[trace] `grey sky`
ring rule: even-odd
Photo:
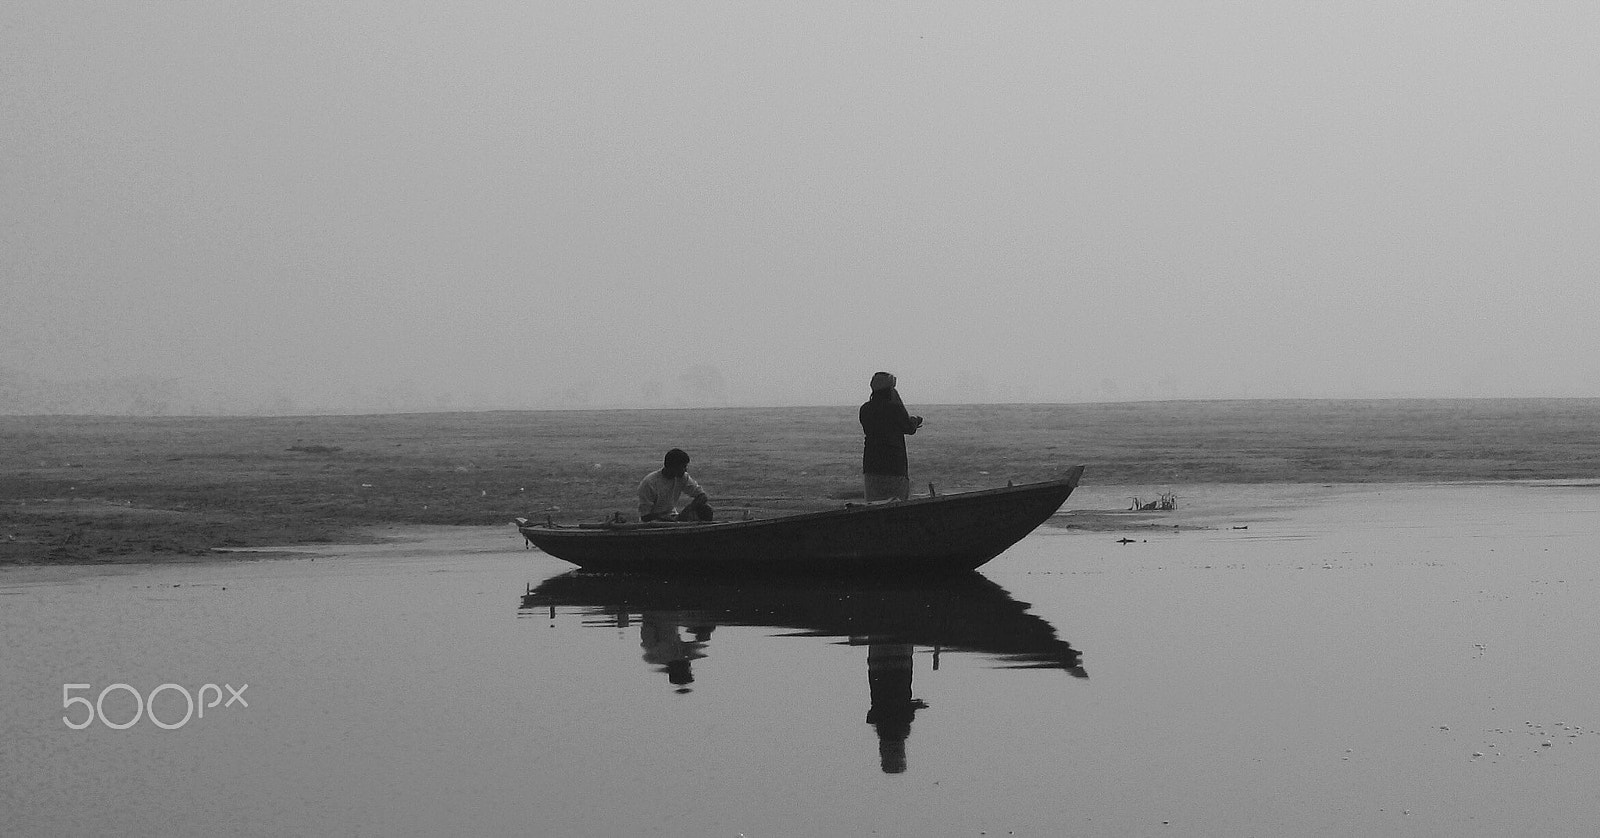
[[[0,10],[0,365],[12,378],[165,380],[177,410],[857,403],[875,369],[896,371],[908,402],[1296,396],[1600,395],[1600,3],[539,3],[535,2],[145,3],[10,0]]]

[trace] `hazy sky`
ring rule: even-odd
[[[890,3],[296,2],[189,3],[8,0],[0,9],[0,368],[42,380],[154,377],[190,393],[311,410],[378,406],[533,407],[680,404],[853,404],[875,369],[897,372],[906,401],[1069,401],[1166,397],[1600,394],[1600,3],[1568,3]]]

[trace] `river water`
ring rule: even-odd
[[[522,835],[561,836],[1582,834],[1600,820],[1600,574],[1600,487],[1506,484],[1323,488],[1290,504],[1239,504],[1210,530],[1115,533],[1042,529],[968,579],[938,585],[718,584],[585,577],[523,544],[509,528],[412,532],[393,544],[316,550],[288,559],[85,569],[13,568],[0,571],[0,772],[0,835]],[[1270,487],[1237,488],[1235,501],[1271,495]]]

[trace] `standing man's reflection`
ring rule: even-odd
[[[697,626],[691,629],[695,640],[686,642],[679,634],[680,622],[676,614],[661,612],[645,612],[641,620],[641,645],[644,650],[643,661],[661,666],[678,693],[691,692],[689,685],[693,680],[690,661],[707,656],[702,650],[708,642],[713,626]]]
[[[912,646],[908,644],[870,643],[868,647],[868,676],[871,704],[866,721],[874,726],[878,735],[881,767],[885,773],[903,773],[907,767],[905,745],[916,710],[927,707],[926,703],[912,697]]]

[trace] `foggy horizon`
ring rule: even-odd
[[[895,371],[908,404],[1308,398],[1312,399],[1600,397],[1600,154],[1599,5],[1130,5],[582,5],[530,3],[154,6],[17,0],[0,13],[0,308],[0,413],[278,414],[859,404],[874,370]]]
[[[302,404],[283,394],[258,399],[241,393],[193,393],[174,382],[151,379],[96,380],[73,382],[30,381],[0,372],[0,416],[167,417],[270,417],[567,411],[690,410],[776,410],[838,407],[854,409],[864,398],[788,403],[679,398],[611,403],[578,400],[558,394],[549,404],[522,402],[459,404],[449,397],[429,397],[417,392],[390,394],[361,393],[332,404]],[[934,397],[909,401],[908,406],[920,411],[946,406],[1069,405],[1082,406],[1148,403],[1324,401],[1328,402],[1435,401],[1585,401],[1600,397],[1557,395],[1499,396],[1444,394],[1307,395],[1290,393],[1189,396],[1133,392],[1116,397],[1060,399],[991,398],[947,398],[951,393],[934,389]]]

